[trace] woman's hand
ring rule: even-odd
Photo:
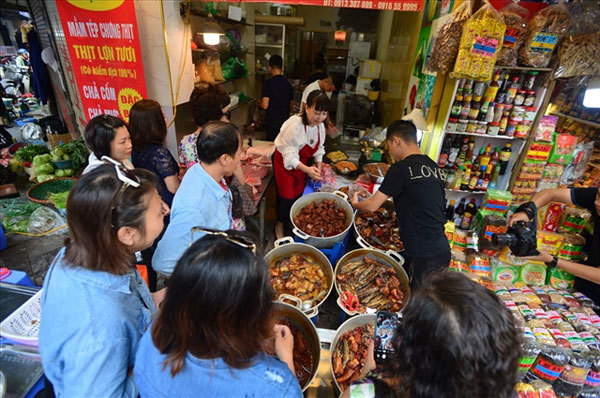
[[[553,256],[546,252],[538,249],[539,254],[535,256],[523,257],[526,259],[533,261],[549,262],[553,260]]]
[[[376,369],[376,363],[374,357],[374,342],[372,338],[371,340],[368,347],[368,348],[366,360],[360,377],[362,379],[366,378],[369,372]]]
[[[294,338],[288,326],[278,324],[274,326],[275,340],[275,348],[277,357],[283,362],[285,362],[293,373],[295,374],[295,371],[293,362],[293,358]]]
[[[320,181],[322,179],[321,177],[321,173],[319,168],[315,166],[311,166],[307,168],[307,173],[310,178],[314,180]]]

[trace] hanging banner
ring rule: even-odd
[[[341,0],[288,0],[281,1],[277,0],[277,4],[285,4],[302,5],[347,8],[355,8],[381,10],[400,11],[419,11],[423,9],[424,0]],[[264,0],[242,0],[242,2],[264,2]],[[236,0],[228,0],[226,1],[237,2]]]
[[[93,2],[89,0],[57,0],[56,3],[78,89],[79,98],[87,121],[100,114],[109,114],[129,121],[129,110],[134,103],[147,96],[144,73],[133,0],[109,0]]]

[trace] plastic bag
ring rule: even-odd
[[[462,77],[485,81],[491,80],[498,53],[503,43],[506,26],[501,15],[490,4],[486,2],[478,11],[469,18],[464,25],[459,46],[459,50],[456,62],[451,77]]]
[[[560,179],[560,185],[572,185],[583,176],[594,148],[594,142],[591,141],[587,143],[579,143],[576,148],[570,163],[566,166]],[[596,63],[600,65],[600,61]]]
[[[47,207],[40,206],[39,208],[34,211],[31,215],[29,219],[28,230],[27,232],[31,234],[44,234],[61,226],[65,225],[65,221],[63,217],[58,213],[54,211]]]
[[[40,205],[23,199],[9,199],[1,201],[2,208],[0,215],[2,219],[2,224],[6,231],[11,232],[27,233],[28,231],[29,219],[34,211],[41,207]]]
[[[573,2],[568,5],[568,10],[571,14],[572,22],[571,28],[569,34],[561,44],[559,55],[558,66],[555,73],[555,78],[563,78],[586,75],[600,75],[600,64],[598,61],[600,58],[600,9],[596,2]]]
[[[518,58],[518,52],[523,42],[527,20],[529,19],[529,11],[525,8],[516,3],[510,3],[501,9],[500,12],[504,19],[506,27],[503,44],[498,55],[497,63],[500,65],[509,66],[515,66]]]
[[[592,366],[593,358],[588,355],[583,355],[573,352],[570,359],[569,364],[553,385],[553,389],[558,397],[569,397],[574,396],[580,393],[586,380],[586,377]]]
[[[464,24],[471,15],[471,6],[470,2],[463,2],[455,10],[447,23],[441,27],[434,39],[433,47],[429,58],[428,69],[437,72],[447,74],[452,68],[456,59],[463,27]]]
[[[549,6],[539,11],[531,20],[528,25],[523,44],[520,49],[519,54],[519,62],[521,65],[540,68],[548,66],[556,46],[568,31],[571,24],[571,18],[563,3]]]
[[[551,384],[557,379],[569,362],[570,358],[568,351],[557,347],[544,346],[541,353],[538,356],[523,380],[528,383],[538,380]]]

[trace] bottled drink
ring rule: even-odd
[[[460,226],[461,229],[468,230],[470,227],[475,214],[477,210],[477,206],[473,197],[470,202],[466,205]]]
[[[467,152],[469,148],[469,141],[468,137],[465,137],[460,147],[459,153],[457,157],[456,164],[458,167],[463,166],[467,158]]]
[[[490,162],[494,167],[498,165],[500,158],[500,149],[499,147],[495,147],[494,151],[492,153],[491,157]]]
[[[504,175],[505,174],[507,169],[508,163],[510,159],[512,151],[511,147],[511,143],[507,143],[505,147],[502,150],[500,154],[500,175]]]
[[[468,190],[468,185],[469,185],[472,168],[472,164],[467,164],[466,167],[465,171],[464,171],[460,188],[462,190]]]
[[[481,162],[484,152],[485,147],[481,147],[479,153],[473,162],[473,166],[475,170],[479,170],[480,165],[482,164]]]
[[[472,163],[473,159],[474,151],[474,141],[469,141],[468,148],[466,154],[465,162],[470,163]]]
[[[454,218],[455,204],[455,200],[450,200],[450,202],[446,210],[446,216],[448,221],[452,221]]]
[[[479,179],[480,173],[480,171],[476,170],[471,172],[471,176],[468,187],[469,190],[472,191],[477,187],[477,183]]]
[[[519,85],[518,80],[519,82],[519,77],[517,76],[513,76],[511,84],[509,88],[508,87],[505,103],[510,105],[511,103],[512,105],[517,94],[518,88],[519,90]]]
[[[480,171],[479,177],[476,185],[475,190],[482,190],[486,172],[487,166],[483,165],[482,164]]]
[[[460,201],[458,205],[455,210],[454,221],[456,227],[460,226],[465,209],[465,199],[463,196]]]
[[[487,88],[483,96],[484,101],[492,102],[495,98],[499,89],[499,83],[501,72],[500,70],[497,70],[495,74],[492,82]]]
[[[491,159],[491,143],[488,143],[485,147],[483,154],[481,158],[480,163],[483,166],[487,166],[489,163]]]

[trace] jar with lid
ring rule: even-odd
[[[473,95],[472,90],[467,90],[465,89],[463,93],[463,101],[467,102],[471,102]]]
[[[497,122],[492,122],[487,124],[487,134],[495,136],[499,134],[499,123]]]
[[[466,132],[467,127],[468,123],[468,120],[464,119],[459,119],[458,122],[456,130],[458,132]]]
[[[526,76],[525,81],[522,87],[526,90],[533,90],[537,76],[539,72],[537,71],[529,71]]]
[[[535,102],[536,96],[536,92],[533,90],[528,90],[530,91],[526,91],[526,95],[523,104],[524,106],[529,107],[533,106]]]
[[[522,121],[524,117],[525,113],[525,108],[521,106],[514,106],[510,115],[510,118],[518,122]]]
[[[466,132],[469,133],[475,133],[475,132],[477,128],[477,121],[471,120],[469,120],[466,128]]]
[[[523,90],[517,90],[513,103],[515,106],[519,106],[523,105],[527,91]]]
[[[512,120],[510,121],[508,121],[507,126],[505,131],[505,135],[508,137],[514,137],[518,123]]]
[[[487,122],[483,121],[478,121],[477,123],[477,127],[475,132],[478,134],[482,134],[482,135],[486,134],[487,124]]]
[[[458,119],[454,118],[449,118],[448,121],[446,128],[446,131],[449,132],[455,132],[457,131]]]
[[[512,109],[512,105],[504,104],[503,109],[503,116],[510,116],[511,111]]]
[[[515,135],[513,135],[517,138],[527,138],[528,135],[530,130],[531,122],[527,121],[524,120],[516,126]]]
[[[525,111],[524,120],[530,121],[533,122],[535,118],[537,109],[534,107],[525,107]]]
[[[463,101],[461,109],[459,115],[459,119],[468,119],[470,110],[471,102],[472,101],[465,101],[467,100]]]
[[[463,88],[466,90],[472,90],[473,86],[473,80],[471,79],[467,79],[466,78],[465,83]]]
[[[471,106],[469,112],[469,119],[472,120],[477,120],[480,108],[480,102],[472,101]]]

